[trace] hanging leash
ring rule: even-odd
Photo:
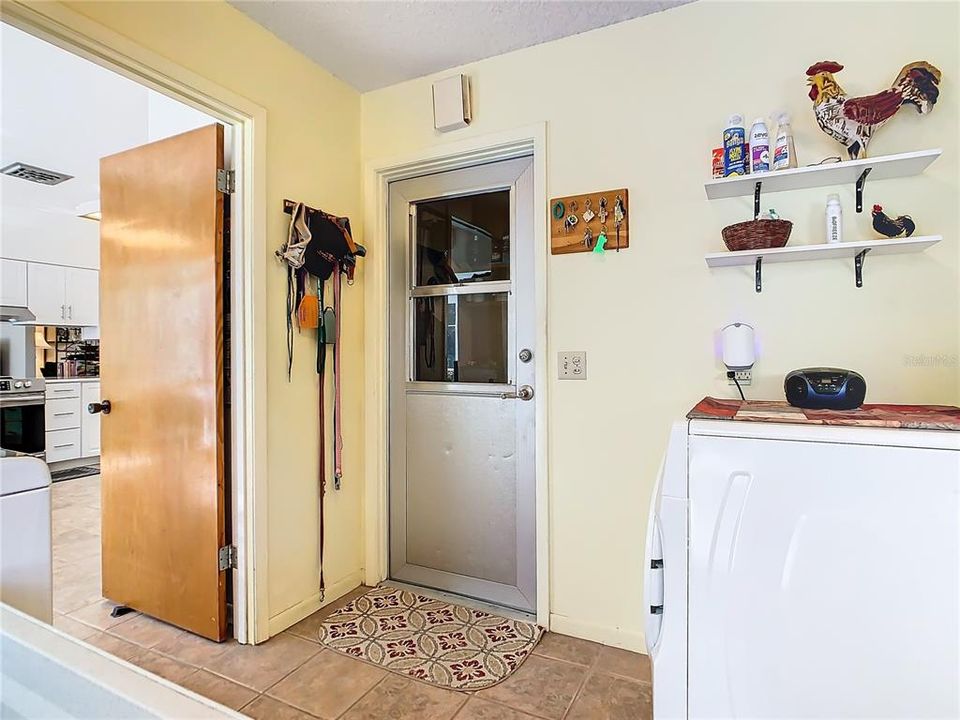
[[[340,345],[341,315],[341,293],[342,277],[340,264],[336,263],[334,267],[334,337],[334,419],[334,489],[339,490],[341,486],[342,472],[342,453],[343,449],[341,404],[341,383],[340,374],[341,370]]]

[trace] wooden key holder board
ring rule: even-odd
[[[551,199],[548,208],[550,227],[550,238],[551,254],[567,254],[593,251],[602,226],[605,225],[607,240],[604,252],[616,252],[618,247],[622,250],[629,247],[629,224],[630,216],[627,188],[613,190],[575,195]],[[618,196],[622,199],[624,217],[619,229],[619,247],[615,217],[615,204]],[[607,222],[601,223],[601,199],[606,199]],[[589,246],[584,243],[584,236],[588,227],[593,235]],[[566,219],[571,215],[577,216],[577,223],[570,227]],[[594,214],[589,220],[583,219],[588,209]]]

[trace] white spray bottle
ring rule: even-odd
[[[794,168],[798,166],[789,115],[785,112],[781,112],[776,117],[778,127],[774,150],[773,165],[773,170],[780,170]]]

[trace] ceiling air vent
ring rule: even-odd
[[[23,163],[16,162],[0,169],[0,173],[32,182],[50,186],[59,184],[72,178],[73,176]]]

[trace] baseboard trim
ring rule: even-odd
[[[321,604],[319,592],[281,612],[269,618],[268,625],[268,635],[272,637],[289,628],[318,610],[342,597],[362,584],[363,570],[357,570],[334,584],[327,586],[324,599]]]
[[[550,614],[550,631],[636,652],[646,653],[645,638],[642,632],[631,631],[620,628],[592,623],[557,614]]]

